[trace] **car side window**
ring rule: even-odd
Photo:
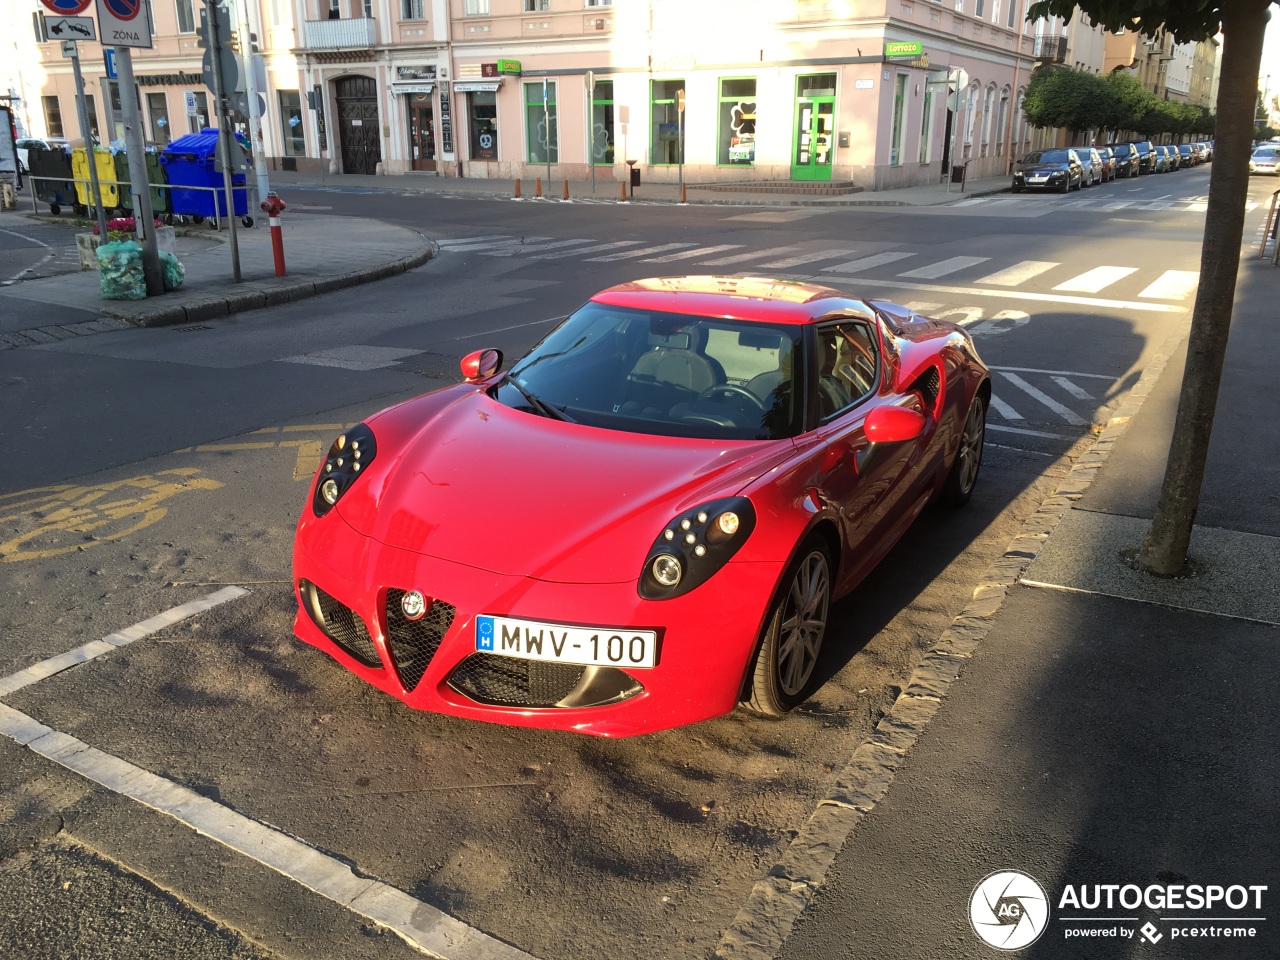
[[[880,365],[878,345],[868,325],[862,322],[850,321],[820,327],[817,332],[819,368],[818,387],[819,418],[824,421],[855,405],[873,391],[878,380]]]

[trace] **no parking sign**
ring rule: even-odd
[[[101,41],[104,45],[143,48],[152,48],[149,0],[97,0],[97,8]],[[46,5],[57,2],[77,3],[81,0],[43,0]]]

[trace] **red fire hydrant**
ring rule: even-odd
[[[268,215],[276,276],[285,276],[286,274],[281,225],[279,215],[286,207],[286,203],[272,190],[260,204],[262,211]]]

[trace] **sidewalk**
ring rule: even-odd
[[[918,668],[874,738],[858,752],[783,860],[758,887],[717,951],[719,957],[797,960],[908,960],[998,956],[975,932],[980,925],[996,943],[1041,934],[1018,953],[1028,958],[1274,958],[1280,955],[1280,852],[1276,792],[1280,777],[1280,458],[1280,424],[1273,386],[1278,349],[1273,305],[1280,296],[1280,270],[1247,256],[1242,263],[1230,344],[1191,555],[1195,575],[1166,581],[1139,573],[1124,563],[1146,533],[1159,493],[1187,348],[1179,336],[1170,340],[1100,438],[976,591],[970,606]],[[1215,886],[1235,894],[1200,907],[1193,889]],[[1044,892],[1006,875],[978,885],[997,871],[1017,871],[1036,880]]]

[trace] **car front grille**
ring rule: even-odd
[[[388,589],[386,604],[387,641],[397,675],[406,691],[415,689],[430,664],[454,618],[456,607],[435,599],[422,618],[413,622],[405,616],[401,604],[406,591],[398,589]]]
[[[345,652],[366,667],[381,667],[382,663],[365,623],[353,610],[307,581],[302,581],[299,585],[305,608],[312,619],[325,635]]]
[[[479,702],[506,706],[551,707],[567,697],[578,685],[586,670],[585,666],[517,659],[493,654],[475,653],[463,660],[450,675],[449,684],[457,691]]]

